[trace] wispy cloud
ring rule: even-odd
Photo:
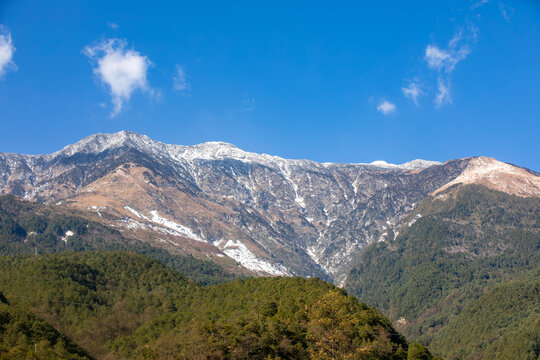
[[[91,46],[84,47],[83,53],[87,56],[94,65],[93,72],[102,82],[108,86],[112,97],[113,109],[111,116],[113,117],[119,114],[123,107],[124,103],[129,101],[133,92],[138,89],[151,92],[147,80],[147,72],[151,62],[147,57],[134,50],[126,49],[127,44],[125,40],[115,39],[109,39]]]
[[[451,75],[455,69],[457,64],[466,58],[471,52],[470,45],[478,40],[478,29],[470,23],[469,26],[460,28],[454,35],[445,48],[438,47],[437,45],[429,44],[426,48],[424,57],[429,69],[438,72],[438,88],[436,96],[434,100],[435,106],[439,108],[444,105],[452,103],[452,98],[450,93],[449,86]]]
[[[184,67],[180,66],[181,65],[176,65],[175,72],[175,74],[173,78],[173,88],[177,91],[185,94],[189,94],[191,88],[191,84],[188,82],[188,78],[189,78],[185,71]]]
[[[449,90],[449,86],[448,82],[444,82],[446,81],[441,78],[438,78],[438,88],[434,102],[436,107],[439,108],[444,105],[448,104],[452,104],[452,98]]]
[[[388,101],[384,100],[382,101],[381,101],[377,107],[377,110],[385,115],[388,115],[395,112],[396,108],[396,105]]]
[[[435,69],[442,69],[445,63],[448,63],[451,58],[450,54],[446,51],[441,49],[436,46],[428,45],[425,51],[425,55],[424,59],[428,64],[430,68]]]
[[[429,45],[426,47],[424,59],[427,63],[429,68],[450,73],[454,71],[457,64],[466,58],[470,53],[470,43],[477,41],[477,28],[471,25],[467,30],[466,35],[463,28],[456,32],[446,48],[441,48],[435,45]]]
[[[255,109],[256,107],[256,103],[255,99],[247,97],[246,96],[242,102],[242,111],[251,111]]]
[[[480,7],[489,2],[489,0],[479,0],[472,4],[470,8],[471,10],[475,10],[475,9]]]
[[[0,25],[0,80],[9,69],[14,70],[18,69],[13,61],[13,56],[16,49],[15,48],[12,42],[11,33],[2,25]]]
[[[499,9],[501,13],[501,14],[506,21],[509,22],[511,21],[511,16],[513,15],[514,9],[506,6],[501,2],[499,2]]]
[[[418,82],[412,82],[406,87],[402,87],[402,92],[405,97],[411,99],[418,107],[418,98],[424,94]]]
[[[119,26],[117,23],[112,22],[108,22],[107,24],[111,29],[116,30],[120,27]]]
[[[470,54],[470,50],[467,44],[458,49],[457,50],[451,47],[448,49],[442,49],[434,45],[428,45],[425,52],[425,60],[428,64],[431,69],[440,70],[450,73],[450,72],[454,71],[455,67],[459,62],[463,60]]]

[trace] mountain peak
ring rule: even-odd
[[[495,190],[523,197],[533,196],[540,197],[540,177],[531,173],[525,169],[503,162],[497,160],[493,158],[479,156],[481,157],[472,157],[464,171],[456,178],[442,187],[433,192],[434,195],[456,184],[480,184]]]
[[[147,136],[130,131],[125,130],[115,133],[102,133],[91,135],[48,156],[71,156],[77,153],[90,154],[97,154],[112,149],[124,147],[131,147],[143,152],[160,158],[169,157],[176,161],[213,160],[233,159],[248,162],[255,162],[280,166],[291,162],[319,164],[308,160],[285,159],[277,156],[247,152],[230,143],[219,141],[211,141],[189,146],[168,144],[153,140]],[[368,164],[362,163],[356,164],[373,166],[385,169],[406,170],[418,170],[441,164],[440,162],[417,159],[398,165],[379,160]],[[324,167],[335,163],[324,163]]]
[[[389,169],[389,168],[405,170],[415,170],[422,169],[436,165],[440,165],[441,163],[437,161],[431,161],[419,159],[417,159],[404,163],[400,165],[388,163],[388,162],[381,160],[374,161],[368,164],[370,165]]]
[[[221,141],[209,141],[207,142],[206,142],[195,145],[193,146],[201,146],[218,147],[237,148],[236,146],[230,143],[225,142]]]
[[[76,153],[99,153],[109,149],[123,146],[127,144],[131,144],[138,147],[142,143],[155,142],[145,135],[143,135],[126,130],[115,133],[100,133],[88,136],[73,144],[68,145],[61,150],[52,154],[53,156],[58,155],[65,155],[70,156]]]

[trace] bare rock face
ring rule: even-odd
[[[106,214],[103,219],[135,234],[141,239],[179,247],[188,252],[194,249],[211,257],[230,257],[248,269],[264,274],[281,275],[317,276],[341,284],[358,253],[368,244],[386,239],[387,230],[404,218],[421,200],[434,191],[471,178],[467,173],[479,159],[475,158],[449,161],[443,164],[421,160],[399,165],[377,162],[370,164],[339,164],[287,159],[245,152],[228,143],[212,142],[191,146],[168,145],[129,131],[113,134],[99,134],[88,137],[53,154],[39,155],[0,154],[0,192],[13,194],[32,200],[49,203],[61,203]],[[538,175],[522,169],[529,177],[524,194],[539,196]],[[511,169],[521,169],[504,163]]]

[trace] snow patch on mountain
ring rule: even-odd
[[[412,226],[416,221],[422,217],[422,215],[421,214],[417,214],[409,221],[408,226],[408,227]]]
[[[207,242],[199,236],[191,229],[185,226],[163,217],[159,215],[159,214],[156,210],[152,210],[150,213],[152,216],[151,221],[159,224],[163,226],[176,232],[182,236],[203,242]]]
[[[69,230],[65,232],[64,236],[61,237],[61,240],[65,242],[67,244],[68,239],[74,235],[74,233],[70,230]]]
[[[244,244],[238,240],[226,240],[225,244],[222,247],[222,252],[236,261],[249,270],[253,270],[259,272],[263,272],[275,276],[286,276],[290,275],[287,269],[283,266],[279,264],[273,264],[259,258]],[[225,241],[219,241],[214,244],[219,247]]]
[[[316,252],[317,249],[314,247],[308,247],[306,250],[306,252],[311,259],[316,263],[319,263],[319,256]]]
[[[135,215],[139,218],[147,220],[151,220],[150,219],[143,215],[141,213],[134,209],[126,205],[124,208],[129,211]]]
[[[156,210],[152,210],[150,213],[152,217],[150,218],[144,215],[138,211],[126,205],[124,208],[132,213],[140,219],[160,225],[165,228],[156,227],[152,225],[147,226],[137,221],[130,219],[127,223],[128,228],[132,229],[139,228],[146,228],[150,227],[163,233],[167,233],[171,235],[186,237],[197,241],[206,242],[203,238],[198,235],[191,229],[181,224],[175,222],[160,215]]]

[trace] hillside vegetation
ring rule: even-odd
[[[530,333],[537,326],[540,301],[536,285],[529,291],[522,291],[529,301],[522,314],[507,306],[519,298],[522,283],[509,281],[526,278],[540,267],[540,198],[522,198],[491,190],[478,184],[451,188],[435,198],[430,197],[418,206],[395,235],[390,232],[388,241],[371,245],[361,257],[349,276],[346,288],[365,302],[381,309],[407,335],[433,347],[440,354],[454,358],[481,358],[497,348],[513,348],[527,337],[532,343],[523,359],[536,359],[540,354],[538,338],[514,335]],[[489,299],[494,307],[488,312],[484,306]],[[525,322],[517,321],[518,313],[527,318]],[[479,337],[470,332],[473,328],[483,334]],[[514,313],[516,318],[508,321],[505,316]],[[498,323],[492,322],[497,316],[502,320]]]
[[[0,282],[6,301],[33,312],[71,338],[75,343],[97,359],[328,359],[407,359],[408,345],[404,338],[393,329],[389,321],[376,310],[365,305],[336,287],[319,279],[277,278],[240,279],[226,284],[203,287],[187,280],[176,271],[144,256],[126,252],[86,252],[31,256],[0,256]],[[410,359],[431,358],[428,350],[415,343],[410,350]]]
[[[197,259],[190,255],[171,254],[167,250],[152,246],[137,240],[124,237],[119,231],[95,221],[89,220],[86,213],[64,207],[50,206],[24,201],[19,198],[9,195],[0,197],[0,255],[25,254],[38,254],[71,251],[84,251],[101,250],[105,251],[120,250],[128,250],[147,255],[186,275],[190,279],[204,285],[214,284],[232,280],[237,277],[211,261]],[[68,230],[73,234],[67,237]]]
[[[19,360],[26,359],[30,360],[39,359],[85,360],[90,358],[86,353],[65,336],[61,334],[50,325],[30,312],[0,301],[0,359]],[[0,293],[0,297],[5,301],[5,297]]]
[[[494,287],[464,308],[462,312],[440,331],[436,335],[430,345],[434,351],[448,354],[448,358],[456,358],[517,359],[537,359],[540,351],[540,271],[535,271],[528,277],[503,283]]]

